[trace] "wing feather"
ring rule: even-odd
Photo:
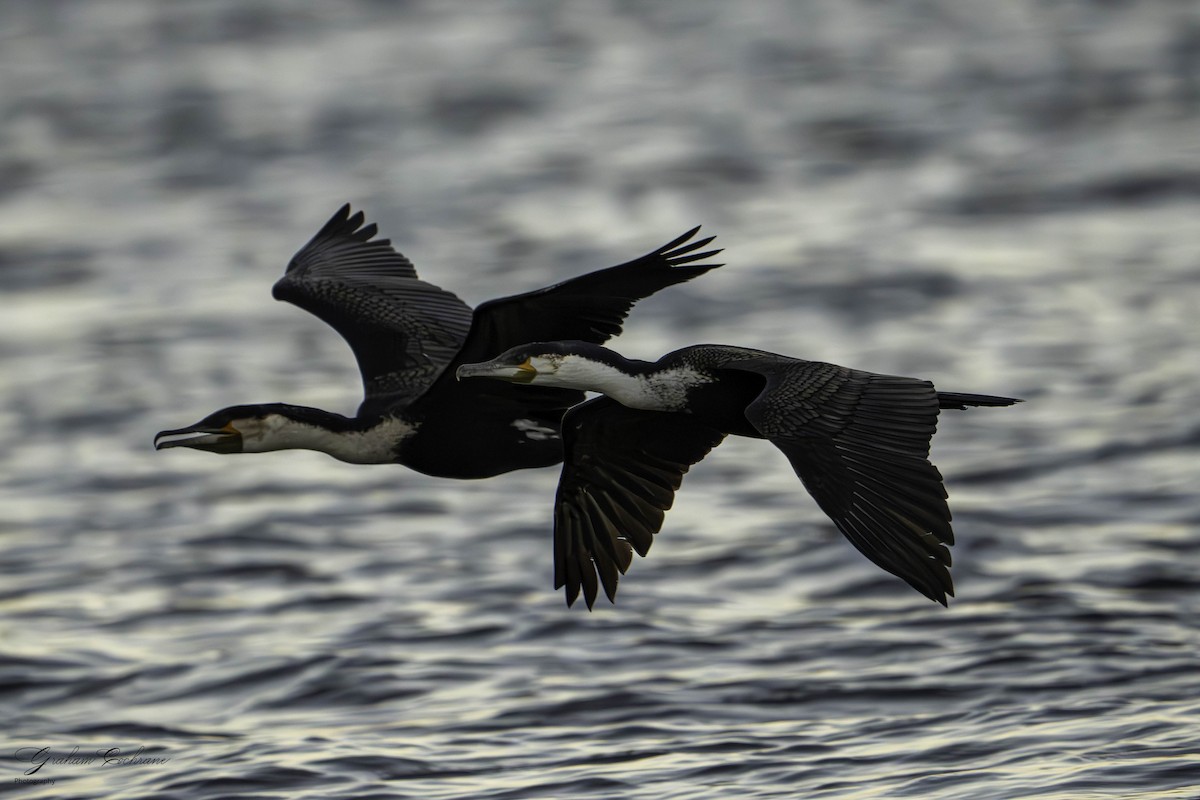
[[[485,361],[514,346],[530,342],[576,340],[600,344],[621,332],[623,322],[635,303],[669,286],[688,281],[722,265],[693,263],[716,256],[721,250],[694,251],[708,245],[715,236],[689,242],[700,229],[696,227],[654,251],[624,264],[592,272],[546,288],[483,303],[476,309],[474,323],[455,364]]]
[[[915,379],[872,374],[818,362],[765,360],[738,366],[767,376],[767,384],[757,399],[748,406],[746,416],[758,431],[785,453],[808,491],[847,539],[874,563],[906,581],[921,593],[944,604],[953,593],[949,547],[954,539],[942,476],[928,458],[939,410],[938,395],[930,383]]]
[[[609,600],[614,602],[619,578],[630,567],[633,551],[645,557],[686,472],[724,438],[724,434],[684,414],[644,411],[627,408],[608,398],[598,397],[572,409],[563,420],[564,461],[555,502],[554,527],[555,588],[564,587],[568,606],[582,593],[590,610],[602,586]]]
[[[472,320],[472,310],[455,295],[419,279],[413,265],[385,239],[372,240],[377,231],[375,224],[365,224],[362,211],[351,214],[349,204],[343,206],[293,258],[273,290],[274,298],[292,303],[318,317],[335,329],[350,345],[359,367],[364,386],[365,402],[375,409],[412,402],[437,378],[465,342]]]

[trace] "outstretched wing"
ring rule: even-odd
[[[436,379],[467,338],[473,311],[455,295],[419,279],[411,262],[393,249],[388,239],[372,240],[378,230],[375,224],[365,224],[362,211],[351,215],[348,203],[292,258],[283,277],[274,285],[273,296],[301,307],[329,324],[347,341],[355,355],[363,381],[366,403],[378,407],[410,403]]]
[[[755,428],[787,455],[798,476],[822,509],[856,548],[881,568],[898,576],[926,596],[945,605],[953,591],[949,545],[954,543],[946,492],[939,472],[927,459],[939,412],[939,397],[931,383],[910,378],[879,375],[818,362],[791,361],[784,363],[750,361],[732,366],[767,376],[767,384],[758,398],[747,407],[746,415]]]
[[[619,577],[628,568],[634,551],[645,557],[682,481],[682,476],[724,438],[723,433],[701,424],[688,415],[630,409],[602,395],[574,408],[563,418],[564,461],[554,508],[554,535],[555,588],[564,587],[568,606],[574,603],[582,589],[588,609],[592,608],[601,584],[610,601],[614,601]]]
[[[455,360],[455,365],[485,361],[512,347],[530,342],[578,340],[599,344],[620,333],[624,320],[635,303],[669,286],[687,281],[722,265],[694,263],[721,253],[719,249],[696,253],[716,237],[690,241],[700,229],[696,227],[669,243],[646,255],[621,265],[589,273],[543,289],[486,302],[477,307],[467,339]]]

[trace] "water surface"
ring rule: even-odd
[[[1196,793],[1200,571],[1198,352],[1200,19],[1187,4],[775,3],[350,3],[304,8],[237,2],[65,1],[0,7],[0,211],[0,574],[0,708],[5,722],[0,793],[27,798],[963,798],[1186,798]],[[700,340],[733,343],[935,381],[943,389],[1024,396],[1018,408],[945,414],[933,447],[955,510],[957,600],[942,610],[859,557],[814,506],[780,455],[761,441],[728,441],[692,471],[650,556],[633,564],[616,606],[568,610],[552,588],[548,523],[557,470],[528,471],[481,482],[437,481],[397,467],[352,467],[309,452],[230,458],[150,448],[151,436],[237,402],[287,401],[352,413],[359,383],[348,348],[318,321],[269,297],[287,258],[347,199],[366,212],[430,280],[475,303],[639,256],[699,222],[725,246],[728,267],[638,306],[617,346],[645,359]]]

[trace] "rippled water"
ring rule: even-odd
[[[0,5],[0,293],[0,575],[0,794],[34,798],[857,798],[1194,798],[1200,742],[1200,544],[1198,366],[1200,288],[1200,18],[1191,4],[1093,3],[376,3],[311,4],[66,1]],[[151,435],[232,403],[283,400],[352,413],[358,379],[347,347],[318,321],[269,297],[286,259],[346,199],[363,208],[431,280],[473,303],[628,259],[701,222],[727,248],[725,269],[638,306],[618,347],[641,358],[699,341],[727,342],[935,380],[942,389],[1021,395],[1022,407],[945,415],[933,451],[953,497],[957,599],[946,611],[860,558],[816,509],[780,455],[762,442],[728,441],[690,474],[653,552],[630,569],[617,606],[567,610],[550,585],[549,516],[556,470],[529,471],[482,482],[437,481],[396,467],[351,467],[308,452],[231,458],[150,448]]]

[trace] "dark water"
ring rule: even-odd
[[[1200,795],[1200,555],[1200,361],[1200,16],[1194,3],[551,3],[164,3],[91,0],[0,5],[0,371],[5,401],[0,410],[0,795],[36,798],[768,798],[1190,798]],[[358,380],[346,345],[314,319],[269,297],[289,255],[346,199],[363,208],[431,280],[476,302],[622,261],[701,223],[727,248],[727,268],[637,308],[618,347],[641,358],[699,341],[727,342],[935,380],[941,388],[1025,396],[1015,409],[945,415],[934,448],[955,508],[957,600],[946,611],[872,567],[832,530],[776,452],[761,442],[729,441],[693,471],[650,557],[633,565],[616,607],[567,610],[550,586],[549,513],[556,471],[531,471],[477,483],[440,482],[393,467],[353,467],[307,452],[236,458],[150,450],[151,435],[235,402],[283,400],[350,412]]]

